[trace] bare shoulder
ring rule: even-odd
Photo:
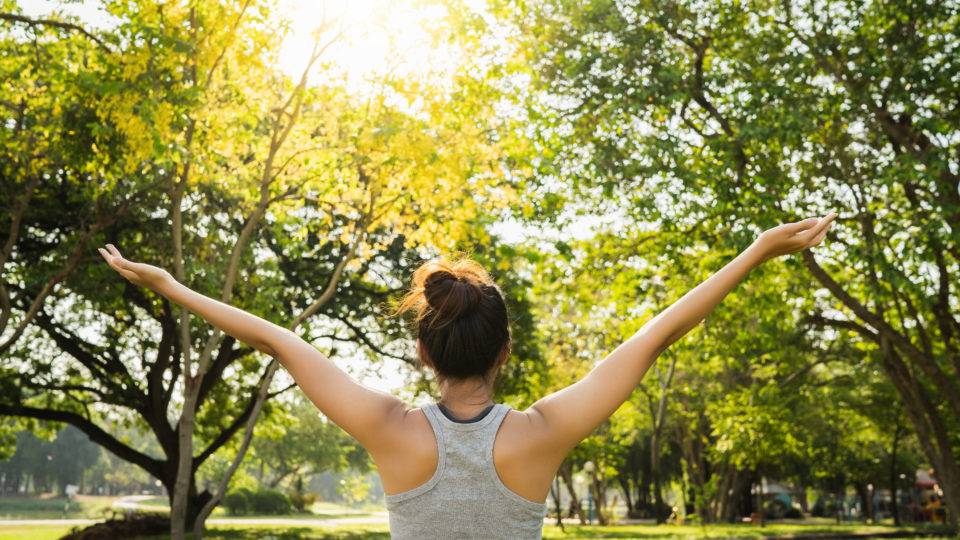
[[[526,499],[536,502],[543,502],[546,498],[550,484],[565,455],[557,449],[551,450],[551,439],[548,427],[542,416],[536,410],[528,409],[524,411],[509,410],[497,434],[494,446],[494,462],[496,470],[502,481],[508,488]]]
[[[383,450],[382,454],[394,454],[401,452],[412,451],[416,453],[436,453],[436,438],[432,427],[423,410],[418,407],[413,407],[403,404],[391,411],[378,436]],[[368,449],[373,453],[374,449]]]
[[[404,404],[393,411],[380,437],[381,444],[378,449],[368,449],[377,466],[386,494],[395,494],[412,489],[429,480],[435,471],[438,460],[438,450],[436,438],[431,425],[423,410],[418,407],[413,408]]]
[[[526,453],[539,454],[550,449],[552,439],[550,427],[541,413],[532,407],[522,411],[511,408],[507,413],[497,437],[498,444],[504,443],[504,450],[519,456]]]

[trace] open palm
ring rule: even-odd
[[[109,265],[116,271],[131,282],[138,285],[150,288],[155,289],[172,278],[166,270],[148,264],[135,262],[124,259],[117,248],[111,244],[107,244],[106,249],[102,248],[97,249]]]
[[[811,218],[798,222],[783,224],[763,232],[757,240],[757,244],[761,247],[766,260],[772,258],[804,250],[816,246],[822,242],[837,216],[837,213],[831,213],[821,218]]]

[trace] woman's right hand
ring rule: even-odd
[[[836,212],[832,212],[821,218],[811,218],[798,222],[783,224],[763,232],[756,240],[753,247],[758,250],[763,261],[780,256],[804,250],[820,244],[831,227],[833,222],[837,216]]]
[[[98,248],[98,250],[110,266],[121,275],[134,284],[146,287],[158,292],[161,287],[173,281],[172,276],[165,270],[148,264],[135,262],[124,259],[118,250],[111,244],[107,244],[107,249]]]

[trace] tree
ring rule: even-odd
[[[477,110],[461,112],[453,95],[427,83],[386,79],[370,95],[353,95],[335,79],[311,86],[306,76],[337,29],[322,32],[301,77],[293,81],[276,68],[276,52],[285,27],[266,0],[177,4],[140,0],[103,3],[116,24],[98,32],[84,30],[80,22],[56,17],[35,21],[16,13],[16,4],[4,3],[3,70],[13,76],[4,78],[3,171],[4,191],[22,194],[0,217],[8,232],[3,263],[3,323],[17,321],[5,334],[0,414],[73,424],[100,445],[162,481],[171,497],[173,537],[182,537],[190,526],[197,537],[249,446],[260,410],[292,385],[282,376],[274,382],[278,364],[202,325],[161,298],[116,279],[89,246],[112,241],[132,256],[170,269],[177,279],[208,295],[230,302],[303,333],[332,353],[361,351],[411,361],[402,324],[383,317],[385,301],[402,287],[410,270],[423,258],[458,245],[486,210],[500,205],[498,192],[489,188],[500,178]],[[197,489],[197,470],[220,450],[237,449],[229,467],[214,491]],[[134,447],[115,434],[126,425],[150,434],[157,441],[158,453]]]
[[[85,469],[92,466],[100,456],[100,448],[94,444],[81,432],[75,428],[68,426],[54,433],[50,433],[48,429],[37,429],[39,437],[29,430],[19,431],[16,435],[16,452],[6,460],[0,462],[0,472],[4,479],[0,494],[10,493],[15,495],[31,483],[38,494],[46,490],[56,490],[63,495],[68,484],[82,486]],[[51,441],[40,437],[51,436]]]
[[[258,433],[253,440],[250,467],[257,471],[260,484],[272,488],[277,488],[286,481],[301,482],[303,477],[327,471],[339,472],[349,468],[360,473],[367,472],[372,466],[367,452],[339,427],[322,417],[313,405],[300,392],[296,392],[291,400],[284,404],[287,419],[283,422],[273,422],[259,427],[267,433]]]
[[[960,267],[956,228],[960,207],[956,93],[957,6],[951,3],[857,2],[844,1],[656,2],[496,2],[483,14],[455,15],[468,36],[506,34],[512,56],[481,73],[481,83],[526,111],[515,122],[534,122],[537,127],[524,131],[545,149],[518,169],[533,193],[549,192],[552,201],[589,201],[579,206],[599,213],[616,210],[630,219],[655,224],[661,231],[720,232],[735,243],[780,220],[840,210],[831,246],[821,255],[803,254],[802,265],[829,296],[820,298],[813,320],[824,327],[852,331],[881,355],[873,356],[896,389],[925,454],[936,469],[954,520],[960,513],[960,447],[950,434],[958,431],[960,404],[956,275]]]

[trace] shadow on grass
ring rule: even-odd
[[[623,538],[640,539],[695,538],[752,539],[756,540],[769,539],[784,539],[803,540],[849,538],[956,538],[956,531],[944,526],[921,525],[896,528],[888,526],[864,525],[844,525],[834,526],[812,525],[772,525],[764,527],[745,525],[725,525],[715,524],[706,526],[689,525],[685,526],[669,525],[579,526],[574,525],[565,527],[565,532],[554,526],[545,526],[543,538],[547,540],[565,540],[595,538]]]
[[[568,526],[564,532],[554,527],[547,526],[544,530],[544,540],[562,539],[566,540],[594,538],[618,539],[713,538],[737,538],[752,539],[775,538],[793,539],[836,538],[908,538],[955,537],[949,528],[922,526],[896,529],[892,527],[819,527],[815,526],[799,527],[689,526],[634,526],[586,527]],[[209,530],[203,538],[223,540],[271,539],[276,540],[385,540],[391,537],[385,528],[348,526],[332,528],[292,527],[265,527],[259,528],[221,526]]]
[[[255,539],[272,540],[387,540],[391,537],[387,530],[365,530],[354,528],[343,528],[321,529],[309,527],[276,527],[262,528],[217,526],[204,533],[204,539],[217,540],[251,540]],[[169,537],[154,537],[158,540]]]

